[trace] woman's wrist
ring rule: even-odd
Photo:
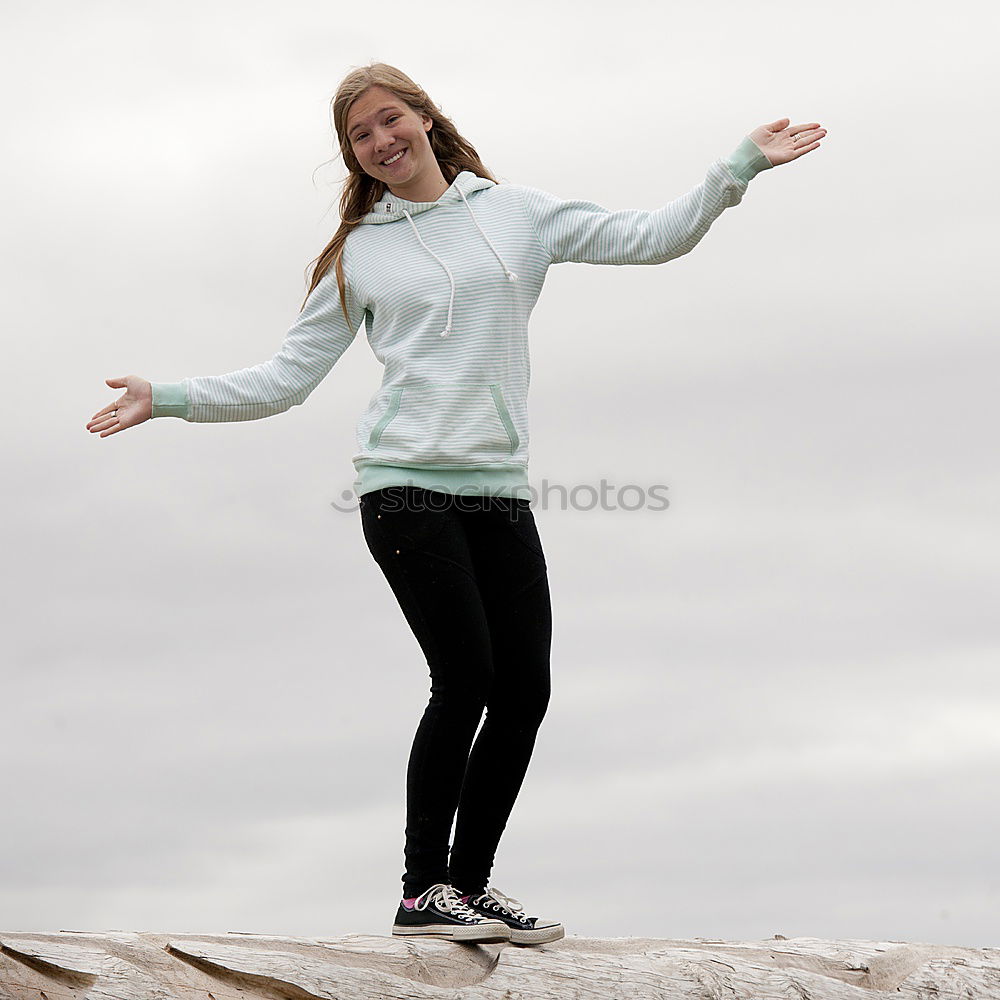
[[[745,136],[738,146],[729,156],[726,161],[735,176],[747,183],[758,173],[773,166],[762,150],[749,136]]]
[[[184,381],[173,383],[150,383],[152,390],[152,406],[151,417],[175,416],[186,420],[188,413],[188,402],[187,389]]]

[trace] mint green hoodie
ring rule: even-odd
[[[304,402],[351,344],[363,320],[371,349],[384,367],[382,382],[356,426],[356,495],[390,485],[411,484],[448,492],[532,498],[528,480],[529,436],[527,403],[530,375],[528,320],[551,264],[570,261],[613,265],[663,263],[692,251],[724,209],[739,204],[751,178],[772,165],[748,136],[728,158],[713,161],[702,183],[660,209],[610,211],[591,202],[562,199],[531,187],[491,181],[463,170],[436,202],[410,202],[387,191],[346,240],[343,262],[349,323],[344,321],[333,267],[316,285],[274,357],[261,364],[222,375],[191,377],[176,383],[153,383],[153,417],[176,416],[191,422],[245,421],[276,415]]]

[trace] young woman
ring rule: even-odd
[[[526,325],[550,264],[567,261],[622,265],[662,263],[692,251],[724,209],[739,204],[755,174],[815,150],[826,131],[816,123],[790,126],[788,118],[757,127],[691,191],[658,210],[614,210],[494,179],[475,150],[421,88],[392,65],[375,63],[348,73],[333,100],[333,117],[348,175],[340,200],[341,225],[316,262],[306,299],[280,350],[266,363],[222,375],[187,378],[177,383],[151,383],[135,375],[106,380],[125,394],[96,413],[86,427],[103,438],[154,417],[173,416],[192,422],[251,420],[276,415],[304,402],[349,346],[363,321],[372,350],[385,368],[382,383],[357,425],[356,487],[364,536],[427,660],[432,690],[414,739],[407,769],[403,889],[392,934],[539,944],[564,936],[560,922],[527,915],[519,902],[488,884],[498,845],[524,778],[550,694],[551,611],[545,558],[530,506],[527,398],[530,368]],[[649,153],[637,140],[630,148],[639,159]],[[572,156],[572,148],[558,148],[552,155]]]

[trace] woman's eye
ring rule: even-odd
[[[359,142],[367,137],[367,133],[360,133],[355,136],[354,142]],[[389,124],[402,116],[395,114],[390,116],[386,121],[386,124]]]

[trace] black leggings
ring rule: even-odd
[[[438,882],[449,882],[465,892],[487,886],[496,850],[520,789],[550,696],[551,609],[546,563],[528,500],[456,495],[410,486],[393,486],[364,494],[359,501],[366,544],[385,576],[425,656],[431,674],[430,698],[417,729],[407,767],[403,896],[413,897]],[[454,819],[455,833],[449,863],[449,837]],[[485,707],[486,718],[473,745]]]

